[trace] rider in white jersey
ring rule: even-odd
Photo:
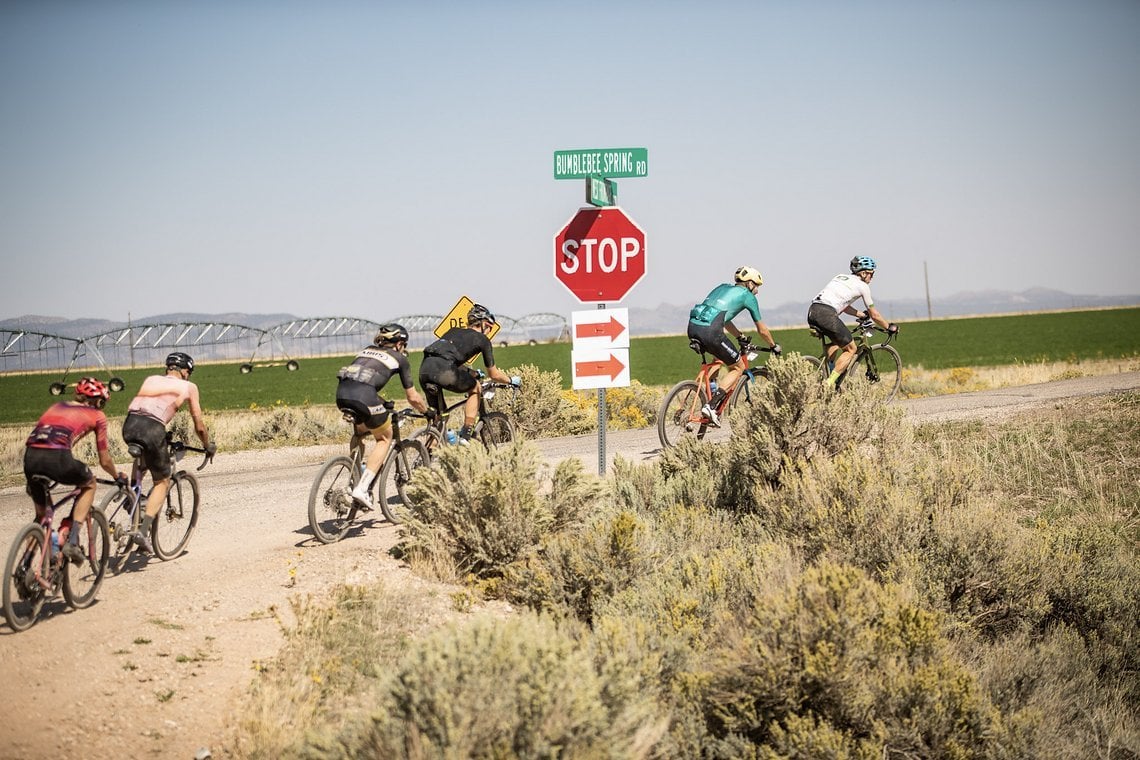
[[[833,278],[817,295],[809,308],[807,320],[809,325],[831,340],[827,348],[827,358],[833,369],[826,382],[832,389],[856,354],[856,347],[852,334],[839,315],[843,313],[851,314],[858,319],[869,317],[878,325],[892,334],[898,333],[898,325],[888,322],[874,306],[869,286],[878,264],[868,256],[855,256],[850,263],[851,274],[840,274]],[[861,299],[867,309],[862,313],[853,307],[854,302]]]

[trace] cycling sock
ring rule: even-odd
[[[459,431],[459,435],[461,438],[469,440],[473,434],[473,426],[465,424],[461,427]]]
[[[362,473],[360,480],[359,480],[355,490],[362,493],[367,491],[376,475],[377,474],[367,468],[365,468]]]
[[[154,517],[150,515],[145,515],[142,524],[140,531],[143,536],[149,536],[154,521]]]
[[[723,388],[719,388],[713,393],[709,402],[710,406],[714,409],[718,407],[728,393]]]
[[[833,387],[835,386],[841,374],[837,371],[832,371],[825,383]]]

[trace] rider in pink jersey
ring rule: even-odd
[[[117,469],[109,453],[106,417],[102,409],[109,397],[109,389],[96,378],[84,377],[76,383],[76,400],[56,403],[41,416],[26,442],[24,469],[27,485],[26,489],[35,506],[37,521],[43,517],[49,498],[45,488],[33,477],[38,475],[59,483],[78,486],[81,491],[75,503],[71,517],[73,525],[86,520],[95,495],[96,480],[87,464],[74,458],[72,450],[75,443],[90,432],[95,431],[96,447],[100,466],[114,478],[125,479],[126,475]],[[84,555],[78,544],[81,531],[72,529],[63,550],[64,555],[76,563],[82,563]]]
[[[143,463],[152,476],[153,486],[147,500],[144,519],[140,530],[132,539],[146,553],[153,553],[149,537],[154,519],[164,502],[169,488],[172,466],[166,444],[166,426],[182,406],[187,403],[195,431],[203,446],[212,455],[216,448],[210,441],[203,417],[197,385],[188,380],[194,368],[194,360],[183,352],[173,352],[166,358],[166,374],[147,376],[128,408],[128,414],[123,426],[123,437],[126,442],[139,444],[143,449]]]

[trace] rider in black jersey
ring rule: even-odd
[[[421,413],[428,413],[428,406],[414,387],[406,351],[409,334],[402,325],[391,323],[380,327],[371,345],[358,353],[353,362],[339,371],[336,404],[356,425],[351,448],[363,444],[363,435],[370,431],[377,443],[366,459],[366,468],[352,494],[353,498],[368,509],[372,508],[369,488],[384,461],[392,440],[392,423],[379,395],[380,391],[394,374],[398,374],[409,404]]]
[[[426,347],[419,375],[420,384],[432,405],[441,410],[445,408],[442,389],[467,395],[464,411],[465,423],[458,433],[466,441],[472,437],[477,416],[480,388],[477,372],[466,363],[481,353],[487,375],[498,382],[518,385],[518,378],[511,378],[494,365],[493,350],[488,335],[495,325],[495,316],[484,306],[475,303],[467,314],[467,327],[455,327],[447,331],[442,338]],[[437,390],[428,391],[428,385],[436,386]]]

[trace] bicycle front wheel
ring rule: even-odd
[[[199,508],[199,485],[195,476],[185,471],[180,471],[174,474],[165,502],[154,520],[152,528],[152,537],[155,553],[161,560],[169,560],[181,554],[188,542],[196,526]]]
[[[21,529],[12,545],[4,567],[4,583],[2,597],[4,613],[11,628],[16,631],[26,630],[35,622],[48,595],[38,579],[48,577],[50,560],[44,553],[44,530],[39,524],[31,523]]]
[[[876,403],[886,404],[893,400],[901,385],[901,358],[893,346],[880,344],[871,347],[869,351],[860,353],[845,374],[842,387],[844,392],[853,392]]]
[[[327,461],[321,468],[311,488],[308,505],[309,524],[316,538],[325,544],[337,542],[348,532],[356,516],[357,506],[351,495],[358,476],[352,459],[346,456],[338,456]]]
[[[509,443],[513,438],[514,431],[513,424],[507,415],[502,412],[492,411],[484,413],[478,434],[480,439],[486,448],[491,449]]]
[[[398,444],[394,444],[381,470],[379,492],[379,505],[385,517],[393,524],[405,522],[410,515],[412,504],[405,490],[417,469],[430,465],[430,454],[420,441],[408,440],[401,440]]]
[[[72,530],[80,530],[79,546],[84,552],[84,562],[78,565],[65,560],[65,569],[63,581],[63,595],[68,604],[75,609],[87,608],[92,603],[105,575],[108,564],[110,549],[110,543],[108,523],[105,515],[99,509],[92,509],[87,520],[77,525],[74,522]]]

